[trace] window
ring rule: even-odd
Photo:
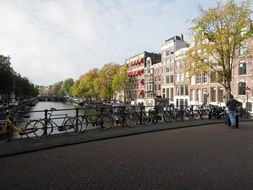
[[[163,98],[167,97],[166,96],[165,92],[165,88],[162,89],[163,94]]]
[[[180,74],[178,72],[176,75],[176,81],[180,81]]]
[[[202,76],[202,83],[207,83],[207,73],[204,73]]]
[[[181,81],[184,81],[184,73],[181,73]]]
[[[238,95],[246,95],[246,82],[239,82],[238,85]]]
[[[174,88],[170,88],[170,100],[173,101],[174,101]]]
[[[210,75],[211,83],[215,83],[216,79],[216,73],[215,72],[211,72]]]
[[[169,88],[166,88],[166,98],[170,97],[169,96]]]
[[[176,69],[180,69],[180,62],[177,62],[176,65]]]
[[[239,66],[238,75],[242,75],[246,74],[246,64],[243,60],[243,62],[240,62]]]
[[[170,83],[173,83],[174,81],[174,75],[170,75]]]
[[[239,55],[243,55],[246,54],[247,50],[246,46],[244,45],[240,45],[239,50]]]
[[[176,95],[179,96],[180,95],[179,88],[177,85],[176,90]]]
[[[171,76],[166,76],[166,82],[168,85],[169,81],[169,77]]]
[[[188,85],[186,85],[185,88],[185,95],[188,95]]]
[[[201,75],[197,75],[196,78],[196,83],[201,83]]]
[[[184,86],[182,84],[180,87],[180,95],[184,95]]]

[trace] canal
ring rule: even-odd
[[[67,109],[72,109],[76,108],[73,104],[69,103],[61,102],[38,102],[35,106],[34,105],[30,111],[30,119],[33,119],[44,118],[44,110],[50,110],[51,108],[55,108],[56,110]],[[75,115],[75,110],[66,110],[62,111],[55,111],[54,115],[55,114],[67,114],[73,116]],[[42,111],[41,112],[37,112],[38,111]],[[35,112],[33,111],[37,111]]]
[[[30,115],[29,120],[45,119],[45,110],[50,110],[51,108],[55,108],[57,111],[52,112],[52,118],[61,118],[59,119],[54,119],[54,122],[58,125],[62,125],[62,124],[64,121],[64,115],[73,116],[77,115],[76,114],[76,109],[75,111],[76,105],[75,107],[72,103],[58,102],[38,102],[36,105],[31,108],[29,114],[28,112],[29,117]],[[25,122],[21,122],[16,124],[18,125],[16,126],[23,127],[27,124]],[[20,138],[21,136],[17,133],[15,133],[13,137],[16,138]],[[57,129],[55,127],[53,133],[54,134],[59,133]],[[71,110],[63,110],[65,109],[73,109]],[[26,138],[25,134],[22,138]],[[50,111],[47,112],[50,113]],[[58,111],[61,110],[63,111]]]

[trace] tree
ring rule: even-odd
[[[63,83],[62,90],[65,95],[69,96],[70,94],[70,90],[74,83],[74,80],[71,78],[66,79]]]
[[[120,66],[117,64],[110,63],[110,64],[103,65],[105,66],[98,72],[98,76],[96,79],[94,85],[95,83],[95,90],[98,95],[99,99],[104,100],[109,100],[111,99],[113,95],[112,82],[115,75],[118,71]]]
[[[189,48],[187,55],[192,64],[191,70],[193,75],[203,72],[211,73],[209,71],[216,72],[218,76],[213,79],[223,79],[215,81],[223,85],[228,95],[231,91],[232,70],[235,66],[234,59],[236,55],[236,51],[245,40],[252,34],[252,30],[250,16],[251,11],[250,8],[251,1],[247,0],[242,2],[241,4],[236,4],[233,0],[229,0],[223,5],[220,1],[216,7],[205,10],[200,7],[200,16],[194,19],[193,18],[191,30],[195,41],[193,46]]]
[[[98,95],[95,90],[95,80],[97,79],[98,75],[98,69],[96,68],[94,68],[80,77],[79,90],[82,96],[83,97],[87,99],[97,99]]]
[[[60,81],[62,82],[58,82],[53,84],[49,86],[48,93],[49,96],[62,96],[61,90],[62,84],[64,82]]]
[[[124,65],[120,67],[118,72],[114,75],[112,82],[112,88],[113,92],[123,92],[123,97],[125,103],[126,100],[126,92],[128,91],[130,83],[129,82],[128,76],[127,73],[127,65]]]
[[[14,87],[14,78],[15,76],[14,71],[11,67],[9,62],[6,62],[6,57],[0,55],[0,94],[4,99],[8,99],[9,102],[10,96],[10,95],[13,91]]]
[[[72,96],[80,98],[81,97],[80,88],[79,90],[80,80],[77,80],[77,82],[76,80],[74,84],[71,88],[71,94]]]

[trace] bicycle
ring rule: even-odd
[[[130,112],[128,111],[126,106],[118,106],[114,112],[112,112],[112,117],[114,121],[114,123],[120,125],[120,126],[135,127],[139,121],[139,118],[137,114],[134,113],[136,112]]]
[[[10,113],[7,112],[7,117],[6,115],[5,119],[0,121],[0,143],[8,141],[12,137],[13,133],[14,132],[18,132],[21,136],[25,135],[29,138],[31,139],[35,139],[41,137],[43,133],[40,132],[43,131],[44,131],[43,125],[44,124],[39,121],[34,120],[28,121],[27,121],[25,126],[20,128],[16,126],[15,121],[10,117]],[[26,118],[29,118],[29,116],[26,116]],[[36,127],[35,125],[36,123]]]
[[[89,124],[90,124],[94,127],[98,127],[102,129],[108,129],[112,127],[114,122],[113,123],[113,119],[110,114],[106,113],[104,113],[105,111],[105,107],[103,106],[88,106],[84,109],[84,113],[81,117],[82,123],[84,127],[83,126],[83,130],[86,130]],[[89,113],[88,114],[88,109],[91,112]],[[95,109],[95,114],[93,111],[92,113],[92,109],[94,111]]]
[[[38,120],[38,122],[39,122],[43,123],[44,129],[43,127],[44,131],[43,132],[44,136],[47,135],[51,135],[56,127],[59,132],[64,132],[68,134],[73,135],[79,134],[82,130],[82,122],[79,117],[73,116],[68,116],[68,114],[53,114],[54,110],[55,111],[57,110],[54,108],[52,108],[48,111],[51,111],[46,115],[50,116],[47,118]],[[61,124],[60,125],[54,120],[62,120]],[[38,123],[35,123],[35,127],[37,124]],[[58,117],[53,117],[56,116]]]

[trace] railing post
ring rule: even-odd
[[[45,126],[43,135],[47,136],[45,135],[47,135],[47,127],[48,121],[47,114],[48,116],[48,111],[46,108],[44,111],[44,122]]]
[[[79,113],[79,108],[77,106],[76,111],[76,123],[75,121],[76,129],[78,127],[78,123]]]
[[[140,107],[140,124],[143,124],[143,111],[145,107],[141,104]]]
[[[76,111],[76,116],[78,119],[79,115],[79,108],[77,106]]]

